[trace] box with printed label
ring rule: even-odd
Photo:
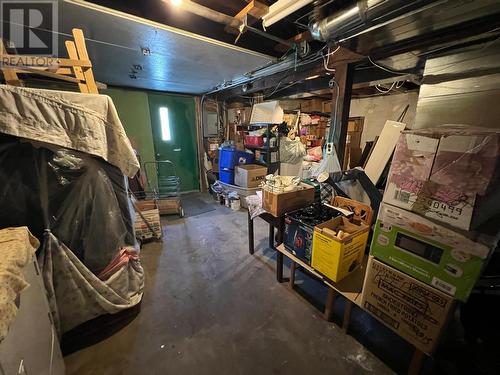
[[[340,281],[352,272],[362,263],[368,238],[369,226],[364,223],[353,223],[344,217],[337,217],[319,225],[314,228],[312,253],[312,267],[334,282]]]
[[[371,246],[371,255],[380,260],[462,301],[466,301],[481,272],[484,264],[490,253],[490,247],[476,241],[486,241],[484,237],[477,234],[473,240],[462,234],[457,230],[452,230],[431,221],[414,213],[383,203],[380,207]]]
[[[425,353],[432,354],[436,347],[453,305],[453,298],[375,259],[370,257],[368,263],[362,294],[362,307],[406,340]]]
[[[264,181],[267,174],[267,167],[262,166],[253,164],[247,165],[241,165],[235,167],[235,172],[234,179],[235,185],[246,188],[253,188],[257,187]]]
[[[461,127],[444,127],[433,129],[422,129],[403,132],[399,139],[394,155],[383,200],[388,203],[420,214],[426,217],[443,222],[461,229],[468,230],[481,224],[489,219],[489,215],[474,215],[476,211],[480,211],[487,201],[499,205],[499,199],[480,200],[486,195],[497,194],[499,189],[491,182],[495,174],[500,144],[499,135],[491,130],[465,129]]]
[[[312,186],[301,182],[302,189],[288,192],[280,192],[282,193],[273,192],[263,189],[262,208],[277,218],[285,213],[310,205],[314,202],[315,194],[315,188]]]

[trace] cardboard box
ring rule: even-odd
[[[276,193],[267,190],[263,190],[263,209],[277,218],[287,212],[307,206],[314,202],[315,190],[313,186],[303,183],[301,185],[304,189],[290,192]]]
[[[323,103],[321,100],[317,99],[313,99],[309,100],[304,100],[301,104],[301,111],[304,112],[308,113],[313,112],[322,112],[323,110]]]
[[[411,212],[383,203],[380,207],[371,246],[371,255],[384,262],[462,301],[466,301],[483,268],[484,263],[490,252],[490,248],[466,237],[458,231],[454,231]],[[483,236],[476,238],[483,240]]]
[[[476,205],[476,198],[486,193],[496,169],[500,143],[499,135],[492,131],[483,131],[444,127],[442,128],[416,130],[403,132],[398,141],[394,155],[383,200],[388,203],[420,214],[426,217],[440,221],[464,230],[470,230],[474,211],[482,209]],[[475,227],[482,222],[474,222]]]
[[[160,215],[159,210],[155,201],[151,200],[145,200],[143,201],[138,201],[135,203],[137,207],[153,229],[158,235],[162,236],[162,231],[160,219]],[[136,212],[134,226],[135,233],[137,237],[143,240],[151,239],[155,237],[153,233],[149,228],[140,215],[140,214]]]
[[[453,305],[453,298],[420,282],[409,276],[386,265],[370,256],[362,294],[362,307],[400,336],[425,353],[432,354],[436,347]]]
[[[251,164],[246,165],[235,166],[235,175],[234,177],[235,185],[240,186],[246,188],[254,188],[259,186],[261,182],[265,180],[265,176],[267,175],[267,168],[259,165]]]
[[[337,217],[319,225],[314,228],[312,255],[312,267],[334,282],[338,282],[356,269],[362,263],[368,238],[369,226],[363,223],[356,224],[350,222],[346,217]],[[337,238],[334,234],[339,232],[339,229],[350,234],[342,239]]]
[[[325,113],[331,113],[333,108],[333,104],[332,101],[324,101],[322,104],[322,112]]]

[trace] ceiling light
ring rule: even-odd
[[[180,6],[183,0],[171,0],[169,1],[173,4],[172,5],[176,6]]]
[[[279,0],[271,5],[267,14],[262,17],[263,23],[264,28],[268,27],[279,21],[289,15],[293,13],[299,9],[313,2],[313,0]]]
[[[306,80],[310,80],[315,79],[320,77],[320,75],[312,75],[314,76],[310,76],[305,79]]]

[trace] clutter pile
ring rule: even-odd
[[[378,214],[372,241],[368,269],[364,287],[362,303],[364,307],[388,326],[425,353],[431,354],[436,348],[441,333],[456,304],[467,300],[498,243],[498,216],[492,230],[490,221],[498,212],[499,177],[498,158],[500,149],[499,134],[492,130],[455,126],[444,126],[433,129],[404,131],[399,138],[394,155],[382,204]]]

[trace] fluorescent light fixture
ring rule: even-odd
[[[306,80],[312,80],[320,77],[320,75],[312,75],[314,76],[310,76],[305,79]]]
[[[169,1],[173,4],[171,5],[177,6],[181,5],[181,4],[183,0],[171,0]]]
[[[313,2],[313,0],[279,0],[270,6],[267,14],[263,16],[263,24],[264,28],[268,27],[286,17],[301,8]]]
[[[166,107],[160,107],[159,111],[160,115],[161,135],[163,141],[171,141],[171,133],[169,119],[168,108]]]

